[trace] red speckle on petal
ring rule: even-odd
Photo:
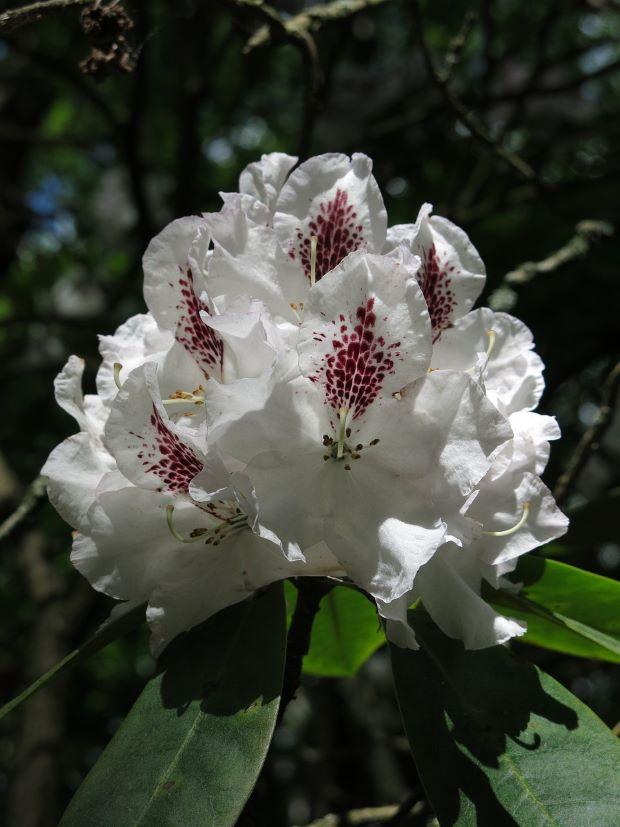
[[[142,447],[137,456],[146,470],[152,472],[162,479],[166,490],[172,493],[187,492],[191,481],[203,468],[202,464],[192,451],[177,438],[167,427],[154,405],[149,421],[152,428],[146,436],[132,435],[142,439]]]
[[[455,298],[451,286],[452,273],[454,267],[447,268],[441,263],[434,244],[424,251],[419,279],[420,286],[428,307],[432,325],[434,343],[440,336],[442,331],[452,326],[451,318],[455,303]]]
[[[326,351],[321,364],[315,373],[308,378],[316,384],[322,384],[326,401],[337,413],[341,407],[351,411],[353,420],[359,418],[376,398],[382,389],[385,378],[395,372],[395,359],[400,358],[399,354],[394,352],[401,342],[390,343],[387,347],[383,336],[377,336],[375,328],[377,320],[374,310],[374,297],[368,297],[364,303],[357,307],[344,324],[342,314],[331,322],[334,329],[340,332],[344,326],[348,332],[346,336],[334,337],[331,341],[331,350]]]
[[[316,266],[315,277],[317,281],[326,273],[338,265],[346,255],[365,245],[362,225],[358,223],[354,205],[349,204],[347,192],[338,188],[332,200],[320,203],[317,216],[309,218],[307,236],[299,227],[296,235],[297,241],[291,246],[290,255],[294,259],[299,258],[305,274],[310,280],[311,272],[311,239],[314,235],[317,239]]]
[[[175,338],[194,359],[207,377],[214,371],[217,375],[221,374],[223,354],[223,342],[213,329],[204,323],[200,316],[200,312],[204,311],[210,315],[209,307],[196,296],[191,270],[188,266],[185,271],[180,267],[179,285],[181,294],[181,298],[177,308],[179,314]]]

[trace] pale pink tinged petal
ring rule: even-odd
[[[137,314],[118,327],[113,335],[99,335],[99,350],[103,360],[98,372],[96,381],[99,395],[108,402],[116,396],[118,389],[114,376],[114,363],[121,364],[120,379],[121,383],[137,365],[158,358],[170,348],[174,341],[172,333],[159,327],[151,314]]]
[[[473,503],[467,515],[480,523],[484,532],[477,544],[483,561],[494,564],[515,558],[563,535],[568,527],[568,519],[557,506],[550,491],[537,476],[529,472],[512,474],[508,472],[488,486],[481,489],[480,495]],[[503,536],[495,536],[490,532],[506,531],[518,525],[523,517],[525,522],[514,532]]]
[[[407,244],[422,260],[419,281],[427,303],[433,326],[434,340],[438,340],[444,331],[456,320],[469,311],[480,294],[485,282],[485,269],[482,260],[464,232],[446,219],[438,216],[430,216],[431,205],[424,204],[415,224],[392,228],[389,243],[391,249],[397,244]]]
[[[159,398],[153,366],[148,364],[133,371],[123,385],[114,402],[106,428],[106,445],[116,460],[120,471],[137,486],[173,493],[187,492],[190,482],[202,470],[203,460],[196,453],[194,447],[180,437],[181,429],[170,420]]]
[[[469,494],[490,467],[489,457],[497,447],[513,436],[509,423],[486,398],[480,386],[464,372],[434,371],[403,390],[400,399],[385,400],[364,425],[364,436],[380,438],[379,444],[368,450],[376,453],[378,462],[414,486],[411,497],[423,495],[441,500],[458,499]]]
[[[97,488],[103,477],[114,468],[114,461],[106,452],[97,449],[96,445],[87,433],[82,432],[67,439],[53,450],[42,469],[41,474],[47,478],[47,489],[50,500],[63,519],[75,528],[79,528],[94,500]]]
[[[419,570],[431,557],[445,540],[446,527],[433,505],[414,496],[408,497],[394,491],[392,474],[383,472],[364,458],[352,463],[352,471],[347,471],[342,464],[326,463],[323,486],[329,490],[332,506],[325,519],[324,532],[329,547],[352,579],[375,597],[387,601],[396,599],[410,589]]]
[[[171,331],[177,340],[194,359],[205,375],[220,376],[223,346],[213,330],[205,325],[201,318],[201,311],[211,313],[211,308],[203,297],[205,285],[192,262],[197,257],[196,242],[204,247],[205,218],[191,217],[175,220],[152,240],[143,258],[144,274],[144,296],[149,309],[161,327]]]
[[[381,253],[385,244],[387,217],[380,191],[372,174],[372,162],[363,154],[354,154],[351,159],[342,154],[327,154],[311,158],[300,165],[290,176],[283,188],[277,201],[273,222],[275,231],[288,254],[300,265],[309,281],[311,276],[311,238],[317,238],[315,275],[317,280],[339,264],[348,253],[360,249],[375,253]]]
[[[229,192],[220,191],[219,194],[225,207],[232,205],[239,205],[241,209],[251,224],[265,227],[270,225],[272,220],[272,211],[263,203],[255,197],[245,193]]]
[[[83,359],[72,355],[55,378],[54,383],[55,398],[58,405],[76,420],[82,431],[87,430],[88,425],[84,410],[84,400],[82,388],[82,381],[85,363]]]
[[[204,322],[213,328],[225,345],[222,378],[225,383],[244,378],[256,378],[266,371],[274,367],[277,357],[277,352],[267,339],[267,333],[262,319],[268,315],[263,303],[258,301],[237,300],[222,314],[211,316],[203,316]]]
[[[238,201],[231,201],[217,214],[211,214],[206,218],[214,238],[214,252],[208,267],[208,290],[216,307],[221,310],[230,297],[246,296],[264,302],[274,317],[298,324],[301,306],[308,292],[308,284],[300,269],[283,250],[272,230],[268,228],[250,225]]]
[[[350,256],[311,290],[305,307],[298,348],[300,369],[321,391],[336,421],[341,407],[349,411],[351,423],[362,417],[375,400],[390,396],[426,372],[430,357],[431,343],[429,319],[421,292],[413,279],[407,280],[399,263],[389,258],[358,253]]]
[[[79,535],[75,538],[71,558],[73,564],[89,581],[95,589],[121,600],[146,600],[155,588],[173,574],[186,552],[195,545],[180,543],[167,528],[166,506],[172,501],[170,495],[131,486],[101,494],[90,510]],[[175,498],[174,527],[181,536],[189,537],[194,530],[209,526],[209,517],[187,499]],[[195,544],[206,555],[210,547],[201,542]]]
[[[239,189],[240,193],[252,196],[269,208],[270,214],[274,211],[277,199],[289,173],[298,161],[297,157],[288,155],[284,153],[275,152],[267,154],[263,154],[260,161],[248,165],[242,172],[239,179]]]
[[[262,540],[249,532],[244,532],[226,541],[218,548],[200,548],[190,547],[185,554],[179,556],[176,566],[154,591],[150,598],[147,610],[147,619],[152,632],[151,649],[156,656],[180,633],[192,628],[226,607],[242,601],[258,589],[294,574],[296,570],[271,543]]]
[[[525,624],[498,614],[480,596],[480,576],[478,562],[470,556],[468,572],[463,570],[463,550],[448,545],[443,548],[420,570],[415,586],[415,595],[421,598],[424,606],[440,629],[447,635],[463,642],[466,649],[475,650],[506,643],[511,638],[522,635],[526,630]]]

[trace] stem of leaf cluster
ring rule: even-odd
[[[320,600],[335,586],[334,582],[318,578],[306,577],[294,580],[297,590],[297,601],[287,638],[287,651],[280,707],[277,720],[281,720],[289,703],[295,695],[300,683],[303,660],[309,649],[313,622],[319,608]]]

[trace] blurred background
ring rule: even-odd
[[[529,325],[548,370],[541,412],[557,416],[563,431],[544,479],[553,487],[603,408],[608,423],[561,497],[575,516],[570,533],[546,552],[614,578],[620,571],[620,538],[615,524],[620,491],[620,417],[613,411],[619,383],[608,377],[618,358],[620,246],[612,225],[620,226],[620,3],[615,0],[439,0],[419,5],[408,0],[336,0],[300,17],[313,3],[273,0],[270,27],[265,7],[247,0],[134,0],[69,3],[8,19],[2,13],[18,4],[0,2],[0,520],[15,511],[53,446],[77,428],[52,400],[52,379],[71,352],[86,358],[86,388],[91,391],[98,362],[96,333],[111,333],[127,316],[143,310],[140,258],[149,239],[174,217],[219,208],[218,190],[235,190],[240,169],[262,153],[277,150],[305,156],[327,151],[361,151],[371,155],[392,223],[413,221],[423,201],[465,228],[487,264],[488,280],[482,303],[512,311]],[[353,680],[308,678],[278,731],[264,771],[240,824],[274,827],[306,824],[326,814],[417,799],[416,815],[406,823],[426,824],[431,819],[401,727],[386,652],[379,650]],[[52,826],[155,668],[142,630],[112,645],[0,722],[0,823],[13,827]],[[5,702],[87,636],[110,611],[107,601],[90,590],[69,564],[70,530],[35,490],[36,506],[8,537],[0,530],[0,702]],[[521,646],[519,650],[540,664],[614,726],[620,718],[620,679],[617,668]]]

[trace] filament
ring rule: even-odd
[[[178,533],[173,524],[173,520],[174,504],[168,504],[166,508],[166,514],[167,524],[170,532],[175,539],[182,543],[192,543],[204,539],[202,535],[190,538],[186,538]]]
[[[510,536],[519,530],[526,522],[530,509],[530,503],[526,501],[523,505],[523,512],[520,518],[516,524],[510,528],[504,530],[494,531],[487,531],[483,530],[482,533],[487,536],[500,537]]]
[[[310,280],[312,286],[314,286],[316,282],[316,272],[317,254],[317,250],[318,238],[315,236],[311,236],[310,242],[311,250]]]
[[[348,408],[341,407],[339,411],[338,441],[337,448],[337,458],[342,459],[344,455],[344,447],[346,432],[346,421],[348,413]]]

